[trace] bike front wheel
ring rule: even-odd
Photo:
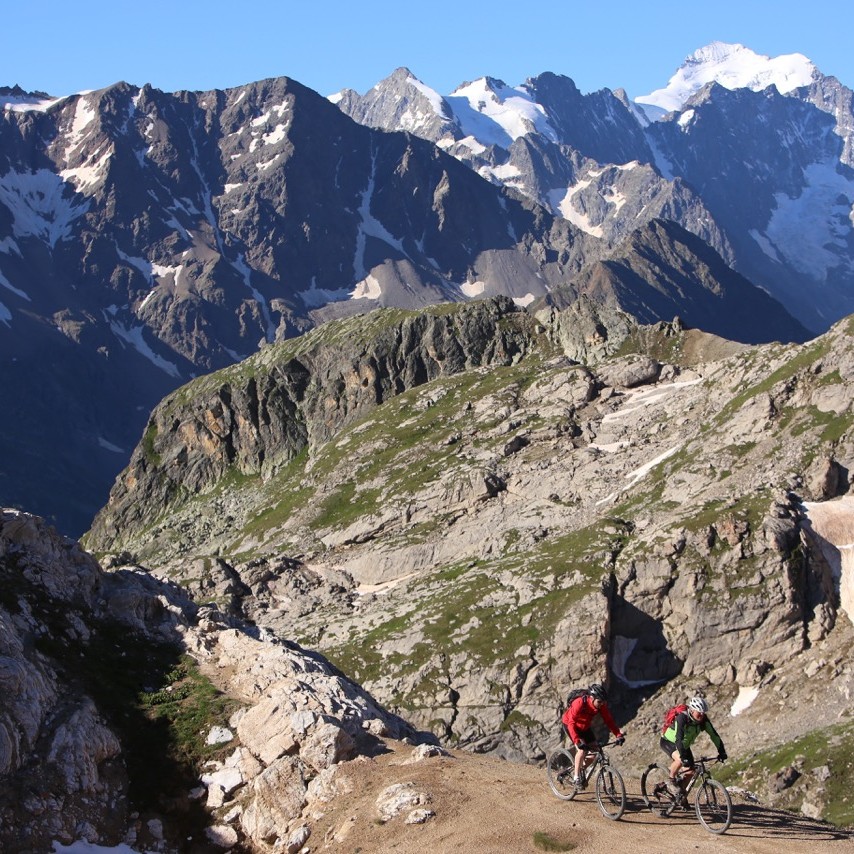
[[[574,782],[574,759],[568,750],[561,748],[552,752],[547,759],[546,772],[549,785],[553,793],[562,800],[570,800],[574,798],[577,792]]]
[[[641,793],[646,806],[655,814],[661,816],[670,816],[677,805],[677,799],[668,789],[667,785],[670,773],[653,762],[644,772],[641,778]]]
[[[600,809],[604,816],[611,820],[617,820],[623,815],[626,804],[626,794],[624,781],[619,771],[609,765],[605,765],[600,768],[596,778],[595,788],[596,798]]]
[[[698,820],[710,832],[716,834],[723,834],[730,826],[732,819],[732,803],[730,795],[724,786],[719,781],[709,778],[704,780],[698,789],[695,798],[695,807]]]

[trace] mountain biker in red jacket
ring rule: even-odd
[[[561,720],[569,737],[576,748],[574,785],[579,789],[586,787],[582,771],[588,751],[598,746],[597,739],[591,728],[592,723],[597,714],[601,715],[602,719],[615,737],[616,743],[622,744],[625,737],[615,722],[607,706],[607,693],[603,685],[594,682],[586,693],[572,701],[564,713]]]

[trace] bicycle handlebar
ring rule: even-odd
[[[624,740],[619,740],[613,739],[615,740],[610,740],[600,744],[598,744],[598,749],[601,749],[607,747],[621,746],[624,744]]]

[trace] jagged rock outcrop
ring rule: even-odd
[[[53,841],[115,844],[123,840],[153,851],[208,850],[183,843],[188,830],[223,850],[241,843],[244,850],[270,851],[306,824],[303,815],[328,790],[338,763],[372,751],[381,737],[415,736],[414,729],[376,704],[365,692],[333,669],[322,657],[225,618],[214,609],[198,609],[176,586],[129,567],[105,574],[91,556],[36,517],[5,509],[0,512],[0,688],[7,699],[0,714],[0,848],[23,853],[47,851]],[[222,744],[219,756],[202,767],[181,769],[172,739],[154,724],[153,710],[171,698],[192,700],[193,683],[183,682],[160,689],[150,684],[160,676],[153,663],[168,653],[163,665],[173,669],[183,648],[237,707],[226,722],[195,717],[193,725],[211,728],[207,745]],[[194,813],[191,805],[200,777],[206,811]],[[153,698],[148,716],[139,707],[140,695]],[[158,774],[145,774],[148,763],[157,764]]]
[[[115,539],[122,529],[151,524],[170,503],[213,488],[228,471],[268,478],[307,448],[318,447],[350,423],[390,397],[435,378],[482,366],[510,364],[524,355],[537,335],[534,322],[504,297],[447,310],[442,309],[415,314],[376,315],[366,322],[359,319],[317,331],[304,339],[272,347],[222,375],[201,379],[167,398],[151,415],[144,439],[123,476],[112,491],[109,508],[95,520],[87,540],[94,550]],[[194,410],[188,415],[181,410],[190,399]]]

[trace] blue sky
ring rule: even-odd
[[[441,94],[448,94],[462,82],[489,75],[515,86],[546,70],[569,76],[583,92],[624,87],[633,98],[665,85],[687,55],[713,41],[739,43],[768,56],[799,52],[811,59],[823,73],[835,76],[854,89],[854,2],[850,0],[813,0],[809,2],[750,0],[707,2],[600,2],[501,0],[433,0],[429,3],[321,0],[178,0],[131,3],[118,0],[70,3],[53,0],[8,1],[0,14],[4,35],[0,56],[0,86],[17,85],[57,96],[106,86],[121,80],[138,85],[149,83],[166,91],[228,88],[268,77],[289,76],[327,96],[347,86],[362,93],[402,65]]]

